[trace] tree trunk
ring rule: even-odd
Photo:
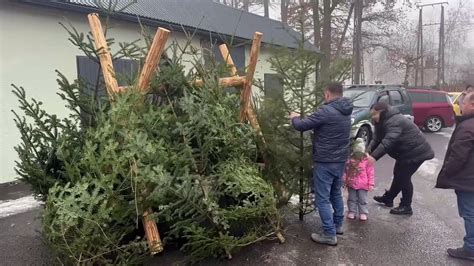
[[[269,1],[271,0],[265,0],[263,1],[264,7],[264,16],[267,18],[269,18]]]
[[[409,79],[409,75],[411,68],[411,63],[407,63],[406,68],[404,80],[403,84],[406,88],[409,84],[408,79]]]
[[[249,1],[251,0],[243,0],[243,9],[248,12],[249,12],[249,4],[250,6]]]
[[[311,0],[312,13],[314,32],[314,45],[318,48],[320,48],[321,36],[321,27],[320,23],[319,6],[319,0]]]
[[[335,58],[338,59],[342,51],[343,44],[345,40],[345,36],[352,17],[352,15],[354,8],[354,4],[351,4],[348,16],[346,20],[343,32],[339,43],[337,48]]]
[[[321,61],[321,79],[328,81],[329,77],[329,71],[331,59],[331,24],[332,20],[331,13],[331,0],[323,0],[323,17],[322,34],[321,47],[321,51],[324,55]]]
[[[362,78],[361,80],[362,68],[363,47],[362,42],[362,20],[363,0],[356,0],[354,4],[354,29],[353,62],[353,84],[361,84]]]
[[[281,0],[281,20],[284,24],[288,24],[288,1],[290,0]]]

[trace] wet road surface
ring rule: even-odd
[[[410,217],[390,215],[388,208],[382,207],[371,200],[369,204],[370,208],[369,222],[345,221],[345,234],[339,238],[339,245],[335,247],[320,246],[312,242],[309,237],[312,232],[320,230],[320,219],[314,214],[307,215],[304,222],[299,221],[297,215],[287,215],[285,219],[287,243],[281,245],[276,241],[265,241],[244,249],[231,260],[211,260],[201,263],[205,265],[255,265],[259,264],[280,265],[350,264],[385,265],[474,265],[473,263],[452,259],[446,255],[446,248],[461,246],[464,232],[462,220],[458,215],[454,191],[434,189],[437,174],[441,166],[452,129],[445,129],[442,133],[426,135],[436,154],[436,158],[424,164],[413,178],[415,190],[413,203],[414,215]],[[0,265],[49,265],[52,261],[52,257],[43,243],[38,232],[40,228],[39,221],[34,219],[40,214],[39,208],[34,210],[0,219]],[[376,172],[376,190],[370,196],[383,194],[385,188],[390,186],[394,161],[388,157],[377,163]],[[150,260],[149,265],[169,265],[183,263],[183,255],[177,251],[168,249],[164,254]],[[398,204],[399,198],[394,202]]]

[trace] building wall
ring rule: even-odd
[[[18,110],[17,98],[13,95],[11,83],[25,88],[28,98],[34,98],[43,102],[45,110],[56,114],[60,117],[68,116],[63,102],[56,93],[58,88],[55,70],[59,70],[71,81],[77,78],[76,55],[83,55],[81,51],[68,41],[68,33],[57,23],[72,24],[79,31],[85,33],[89,31],[86,15],[11,2],[7,0],[0,0],[0,126],[0,183],[12,181],[17,177],[14,171],[14,161],[18,159],[14,147],[20,142],[20,135],[13,121],[14,116],[10,110]],[[121,21],[111,21],[114,27],[108,31],[108,35],[115,38],[117,42],[130,42],[141,38],[139,25]],[[173,32],[168,43],[174,40],[183,45],[186,41],[185,34]],[[200,47],[199,40],[193,40],[192,46]],[[190,69],[192,60],[188,58],[186,65]]]
[[[271,65],[268,60],[271,58],[272,54],[270,51],[272,49],[267,46],[263,45],[260,51],[259,57],[258,58],[257,65],[255,73],[254,78],[257,84],[261,82],[262,86],[264,83],[264,75],[270,73],[275,74],[276,72],[271,69]],[[253,97],[259,100],[262,100],[264,94],[262,90],[258,86],[253,86]],[[250,54],[251,46],[249,45],[246,49],[246,55],[245,57],[246,65],[248,65],[250,61]]]
[[[25,88],[28,98],[34,98],[43,102],[44,109],[48,112],[54,113],[61,117],[68,116],[64,103],[57,94],[58,88],[55,70],[59,70],[71,81],[77,78],[76,56],[83,53],[68,41],[68,34],[57,22],[61,22],[67,25],[71,24],[79,31],[85,33],[89,31],[86,15],[77,13],[16,3],[8,0],[0,0],[0,151],[0,183],[13,181],[17,177],[14,171],[14,161],[18,159],[14,147],[20,142],[20,135],[13,121],[14,117],[11,110],[18,110],[17,98],[13,95],[11,83]],[[117,42],[130,42],[141,38],[139,24],[120,21],[112,21],[113,28],[108,31],[108,36],[115,38]],[[270,66],[267,60],[271,55],[268,48],[262,48],[257,67],[255,78],[264,81],[264,73],[271,73]],[[168,45],[173,41],[183,44],[187,41],[184,33],[172,32]],[[184,64],[189,70],[192,66],[193,58],[186,58]],[[200,40],[197,38],[192,41],[192,46],[200,48]],[[248,54],[251,47],[247,47],[246,63],[248,64]],[[258,94],[258,90],[254,89],[254,93]]]

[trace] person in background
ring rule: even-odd
[[[462,116],[451,137],[445,157],[444,163],[437,180],[436,188],[447,189],[454,189],[457,197],[458,208],[459,214],[464,220],[466,234],[463,247],[454,249],[448,249],[447,251],[450,256],[474,261],[474,92],[470,92],[465,95],[463,105]]]
[[[413,191],[412,176],[425,161],[434,158],[434,153],[430,145],[426,140],[423,134],[415,124],[396,109],[383,102],[379,102],[372,107],[370,112],[375,126],[375,137],[369,146],[368,151],[370,155],[368,160],[374,163],[388,153],[396,161],[393,172],[394,175],[390,189],[382,196],[375,196],[374,200],[389,207],[393,207],[393,201],[402,191],[402,197],[400,205],[398,207],[391,209],[390,213],[397,215],[413,215],[412,205]]]
[[[458,101],[459,107],[461,111],[461,115],[462,114],[463,106],[464,99],[467,93],[474,92],[474,87],[471,85],[467,85],[465,89],[461,94],[458,99]]]
[[[295,113],[290,114],[291,123],[296,130],[303,131],[314,130],[313,153],[313,183],[316,196],[315,204],[321,219],[324,231],[322,234],[313,233],[311,236],[312,240],[318,243],[333,246],[337,245],[337,238],[336,234],[343,234],[344,205],[342,195],[343,175],[346,162],[349,156],[351,125],[351,116],[353,108],[352,103],[349,99],[342,97],[343,91],[342,84],[336,83],[327,86],[324,93],[325,97],[325,103],[312,114],[306,118],[301,118],[299,114]]]
[[[374,170],[374,164],[369,163],[364,140],[360,138],[357,138],[353,146],[350,160],[347,162],[344,177],[345,184],[348,189],[348,211],[347,218],[350,220],[355,220],[358,212],[360,221],[367,221],[369,212],[368,207],[368,192],[373,190],[375,185]]]

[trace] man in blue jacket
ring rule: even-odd
[[[343,88],[341,84],[329,84],[325,91],[325,103],[311,115],[303,119],[296,113],[291,113],[290,116],[293,127],[299,131],[314,130],[313,155],[314,169],[313,178],[314,190],[316,194],[316,206],[323,224],[324,234],[311,234],[312,240],[318,243],[334,246],[338,244],[336,234],[343,234],[342,226],[344,215],[344,206],[341,189],[343,184],[343,174],[346,162],[349,156],[350,150],[351,114],[353,109],[352,102],[348,99],[342,97],[343,92]]]

